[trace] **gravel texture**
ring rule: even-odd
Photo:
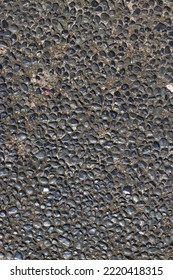
[[[0,161],[0,259],[166,259],[173,259],[173,69],[173,0],[76,0],[40,1],[26,0],[0,0]]]

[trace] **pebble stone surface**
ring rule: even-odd
[[[173,53],[173,0],[76,0],[41,1],[29,0],[0,0],[0,259],[108,259],[112,260],[133,259],[173,259]]]

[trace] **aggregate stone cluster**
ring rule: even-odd
[[[173,259],[173,78],[173,0],[65,0],[51,1],[39,0],[2,0],[0,4],[0,191],[0,259]]]

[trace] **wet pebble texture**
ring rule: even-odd
[[[0,4],[0,161],[0,259],[166,259],[173,259],[173,74],[173,4],[172,0],[76,0],[41,1],[25,0],[2,0]]]

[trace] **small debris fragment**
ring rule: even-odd
[[[169,91],[173,92],[173,85],[171,84],[170,84],[166,86],[168,90],[171,90]]]
[[[51,94],[50,93],[49,89],[46,89],[45,92],[47,96]]]

